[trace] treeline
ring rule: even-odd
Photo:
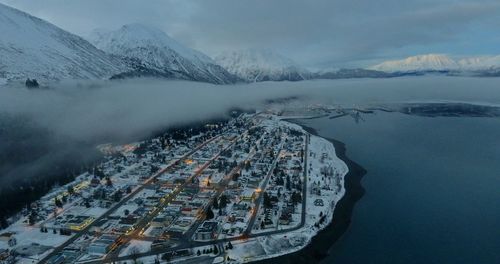
[[[31,203],[39,199],[56,185],[63,185],[74,180],[76,176],[86,171],[90,172],[102,160],[103,156],[94,146],[95,144],[88,142],[66,142],[62,140],[54,142],[51,134],[47,131],[33,125],[31,121],[25,118],[0,115],[0,167],[0,216],[0,227],[6,227],[8,218],[24,208],[28,208]],[[222,117],[220,118],[156,131],[149,137],[141,140],[150,140],[154,138],[182,140],[201,133],[208,133],[207,137],[216,134],[218,130],[228,122],[229,118]],[[139,154],[147,150],[147,144],[143,144],[144,148],[136,150]]]
[[[6,175],[2,175],[2,182],[4,183],[0,188],[0,222],[2,229],[7,225],[6,218],[20,211],[24,208],[29,208],[30,204],[39,199],[49,191],[56,185],[63,185],[74,180],[76,176],[91,169],[99,162],[102,155],[96,150],[92,153],[91,148],[83,153],[74,152],[74,150],[61,154],[59,158],[53,160],[49,163],[37,166],[36,170],[21,171],[20,174],[10,173]]]
[[[57,138],[49,131],[35,125],[34,121],[25,116],[0,114],[0,227],[5,227],[7,218],[27,207],[44,195],[56,184],[64,184],[74,180],[74,177],[99,162],[102,155],[89,143],[79,143],[61,138]]]

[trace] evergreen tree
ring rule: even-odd
[[[240,175],[240,174],[236,172],[236,174],[235,172],[232,176],[232,180],[234,181],[237,181]]]
[[[264,201],[263,203],[265,208],[272,208],[271,198],[270,197],[267,192],[264,192]]]
[[[206,219],[209,220],[214,218],[214,214],[210,206],[207,210],[206,215]]]
[[[218,255],[219,251],[217,245],[214,245],[213,253],[216,255]]]
[[[228,199],[226,195],[224,194],[223,193],[220,197],[220,201],[219,206],[220,208],[224,208],[226,207],[228,203]]]
[[[106,185],[110,187],[114,185],[113,184],[110,177],[106,177]]]
[[[101,179],[103,179],[105,176],[104,172],[97,167],[94,167],[94,175],[100,178]]]
[[[55,200],[55,205],[60,208],[62,208],[63,205],[61,201],[56,197]]]
[[[28,78],[25,83],[25,86],[28,88],[35,88],[39,87],[39,85],[36,79],[30,79]]]
[[[213,206],[215,209],[219,209],[219,206],[218,199],[219,198],[215,197],[213,202]]]
[[[114,197],[113,197],[115,202],[119,202],[122,198],[122,192],[119,190],[114,193]]]

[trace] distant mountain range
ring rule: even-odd
[[[113,79],[143,77],[155,77],[206,82],[217,84],[227,84],[239,82],[280,81],[298,81],[312,79],[370,78],[385,78],[409,75],[419,75],[434,73],[451,75],[500,76],[500,56],[486,56],[455,59],[439,54],[420,55],[400,60],[387,61],[365,69],[343,69],[312,72],[302,67],[284,56],[269,50],[245,50],[225,52],[214,59],[200,52],[184,46],[159,29],[139,24],[130,24],[113,31],[97,30],[88,38],[90,42],[45,21],[13,8],[0,4],[0,86],[8,81],[34,78],[43,81],[70,79]]]
[[[183,46],[158,29],[137,24],[126,25],[115,31],[96,31],[90,38],[95,46],[82,38],[61,29],[45,21],[0,3],[0,85],[9,80],[24,80],[28,78],[34,78],[44,81],[68,79],[100,79],[138,77],[159,77],[207,82],[219,84],[233,83],[241,80],[215,63],[212,59],[202,53]]]
[[[405,59],[388,61],[370,67],[370,69],[389,73],[412,74],[417,73],[436,72],[447,73],[451,75],[469,75],[486,76],[500,72],[500,56],[492,56],[472,57],[457,59],[450,58],[449,56],[440,54],[427,54],[425,55],[421,55],[409,57]]]

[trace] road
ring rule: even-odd
[[[208,161],[192,175],[180,186],[157,206],[155,210],[148,214],[139,221],[135,226],[134,230],[128,235],[123,237],[125,238],[121,245],[116,249],[108,254],[103,261],[106,262],[111,262],[118,258],[119,253],[128,242],[132,239],[140,239],[139,233],[146,228],[149,223],[162,211],[164,207],[174,200],[177,195],[188,185],[193,181],[191,180],[197,177],[215,160],[220,157],[222,153],[234,145],[237,141],[242,139],[246,135],[248,134],[249,129],[232,140],[230,144],[220,151]],[[195,231],[200,222],[198,219],[197,222],[186,232],[185,237],[180,243],[184,245],[190,244],[189,240]],[[234,168],[231,173],[227,175],[224,179],[226,186],[231,178],[227,176],[232,176],[232,173],[234,173]],[[218,188],[216,197],[220,195],[223,190],[222,188]],[[209,207],[211,204],[209,202]],[[195,152],[193,151],[191,154]],[[186,156],[182,158],[186,158]]]
[[[83,235],[87,233],[95,224],[100,223],[100,221],[107,218],[121,206],[132,198],[141,191],[143,190],[146,185],[151,183],[161,175],[169,170],[178,164],[183,160],[198,150],[216,139],[221,136],[218,135],[204,142],[197,147],[186,154],[167,167],[161,170],[148,179],[144,183],[134,190],[119,202],[117,203],[99,217],[95,219],[92,223],[78,232],[62,244],[57,247],[50,253],[38,263],[47,263],[47,261],[61,253],[62,250],[74,242]]]
[[[252,229],[255,223],[259,209],[263,199],[263,194],[272,173],[279,159],[279,155],[282,149],[283,143],[282,141],[278,149],[278,154],[277,154],[275,159],[272,164],[261,187],[261,191],[258,196],[258,198],[254,200],[255,205],[254,208],[253,213],[249,222],[247,228],[243,233],[244,237],[250,235]]]
[[[158,204],[153,211],[149,213],[138,222],[135,226],[134,230],[128,235],[124,236],[125,239],[123,240],[122,245],[113,252],[107,255],[104,261],[115,258],[122,248],[124,246],[134,238],[138,237],[140,232],[144,230],[149,224],[164,208],[166,206],[173,201],[180,192],[187,186],[191,183],[193,179],[197,177],[215,160],[225,151],[231,147],[235,142],[241,138],[244,134],[232,140],[230,144],[225,148],[219,152],[208,161],[192,175],[188,178],[185,181],[182,185],[178,187],[165,199]]]
[[[306,140],[304,156],[304,167],[303,174],[304,178],[303,183],[303,197],[302,206],[301,223],[298,225],[292,228],[280,230],[275,230],[267,232],[255,234],[250,233],[246,235],[244,234],[240,236],[236,237],[220,239],[209,241],[202,242],[192,241],[187,243],[182,243],[174,247],[166,249],[159,249],[137,254],[135,257],[139,258],[144,257],[159,255],[166,253],[174,252],[178,250],[189,248],[219,244],[223,244],[232,241],[255,238],[263,236],[267,236],[272,235],[281,234],[301,229],[305,225],[307,194],[307,180],[308,176],[307,171],[308,163],[308,146],[310,142],[310,134],[306,132]],[[129,256],[123,256],[119,257],[114,257],[105,261],[109,263],[129,260],[133,259]],[[88,264],[96,264],[103,263],[102,259],[101,260],[94,261],[82,262]],[[253,225],[249,224],[250,232]]]
[[[245,160],[241,162],[227,174],[224,176],[223,180],[219,183],[217,188],[216,189],[216,194],[214,195],[214,199],[218,197],[226,190],[227,186],[232,179],[234,174],[240,172],[244,163],[251,160],[256,153],[255,149],[252,149],[248,154]],[[204,219],[198,220],[198,223],[194,224],[193,227],[188,230],[185,235],[186,239],[190,239],[192,237],[198,226]],[[207,206],[207,208],[211,206],[213,202],[213,198]],[[262,140],[263,136],[262,136],[255,142],[259,142]],[[188,242],[188,244],[192,244],[192,242]]]

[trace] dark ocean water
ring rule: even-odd
[[[341,239],[332,246],[324,263],[500,263],[500,118],[445,117],[420,117],[394,113],[377,112],[361,116],[364,120],[357,123],[349,116],[336,119],[325,118],[305,120],[301,123],[317,130],[320,136],[337,139],[345,143],[348,157],[368,170],[361,182],[366,192],[354,208],[351,225]]]

